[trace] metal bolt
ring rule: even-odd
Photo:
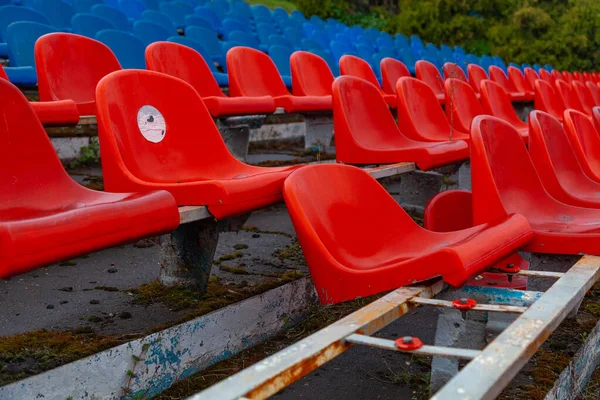
[[[462,298],[459,300],[460,304],[464,304],[462,305],[468,304],[468,299],[466,298]]]
[[[404,336],[406,337],[403,337],[402,341],[406,344],[413,344],[413,337],[409,336]]]
[[[515,268],[514,267],[514,264],[507,264],[507,267],[511,269]]]

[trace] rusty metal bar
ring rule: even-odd
[[[550,278],[558,279],[562,278],[565,274],[560,272],[542,271],[526,270],[521,270],[521,271],[513,275],[518,275],[531,277]]]
[[[370,336],[358,334],[352,334],[345,339],[346,342],[380,348],[388,350],[403,352],[428,356],[437,356],[450,358],[465,359],[472,360],[482,352],[480,350],[476,350],[448,347],[424,345],[421,348],[413,350],[403,350],[398,348],[395,344],[393,340],[372,337]]]
[[[526,311],[528,307],[513,306],[509,305],[489,304],[478,304],[468,310],[477,311],[496,312],[505,313],[509,313],[520,314]],[[454,308],[453,302],[449,301],[434,299],[430,299],[415,297],[417,298],[411,299],[411,303],[412,302],[423,305],[428,305],[440,307]]]
[[[435,395],[431,400],[462,399],[494,399],[520,370],[570,312],[582,300],[586,293],[600,277],[600,257],[584,256],[535,303],[492,342]]]
[[[429,286],[425,287],[403,287],[396,290],[316,333],[215,385],[191,397],[190,400],[237,399],[243,396],[254,399],[264,399],[269,397],[347,350],[352,345],[343,340],[354,333],[373,334],[417,306],[408,300],[416,296],[433,297],[444,289],[445,285],[440,279]]]

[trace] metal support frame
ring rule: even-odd
[[[588,289],[600,278],[600,257],[584,256],[565,273],[526,272],[526,274],[558,279],[545,294],[523,292],[520,305],[481,305],[485,311],[508,313],[520,313],[519,317],[482,351],[434,346],[425,346],[411,352],[445,357],[473,359],[431,399],[490,399],[497,396],[568,314],[583,298]],[[419,305],[448,306],[448,302],[431,299],[443,290],[444,284],[439,280],[429,286],[407,287],[400,288],[320,331],[312,335],[190,398],[191,400],[252,398],[263,399],[271,396],[345,351],[352,345],[357,344],[399,351],[392,341],[369,336]],[[477,288],[470,287],[468,291],[485,295],[487,288]],[[538,298],[528,307],[522,307],[531,300]],[[495,293],[491,297],[495,299],[503,297]],[[510,290],[513,294],[520,291]]]

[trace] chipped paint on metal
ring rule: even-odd
[[[213,364],[228,358],[249,347],[265,340],[293,322],[299,321],[309,306],[318,304],[312,281],[306,277],[259,295],[149,336],[116,347],[52,370],[0,388],[0,398],[4,400],[33,399],[52,393],[53,398],[94,399],[107,399],[137,398],[143,394],[147,398],[154,396],[176,383]],[[135,374],[129,386],[131,392],[125,397],[123,389],[129,382],[128,369]],[[140,357],[143,361],[135,363],[133,356]],[[63,383],[69,379],[69,386]]]
[[[457,292],[473,295],[479,295],[484,297],[494,304],[503,304],[517,306],[523,306],[527,307],[531,305],[542,297],[543,292],[525,291],[502,288],[471,286],[464,286]]]

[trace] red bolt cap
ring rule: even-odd
[[[402,337],[395,340],[395,344],[398,349],[405,350],[415,350],[421,348],[423,345],[422,341],[418,338],[417,337],[405,336],[407,337]]]
[[[474,299],[466,298],[468,299],[463,298],[452,301],[453,307],[460,310],[466,310],[471,309],[477,305],[477,303]]]

